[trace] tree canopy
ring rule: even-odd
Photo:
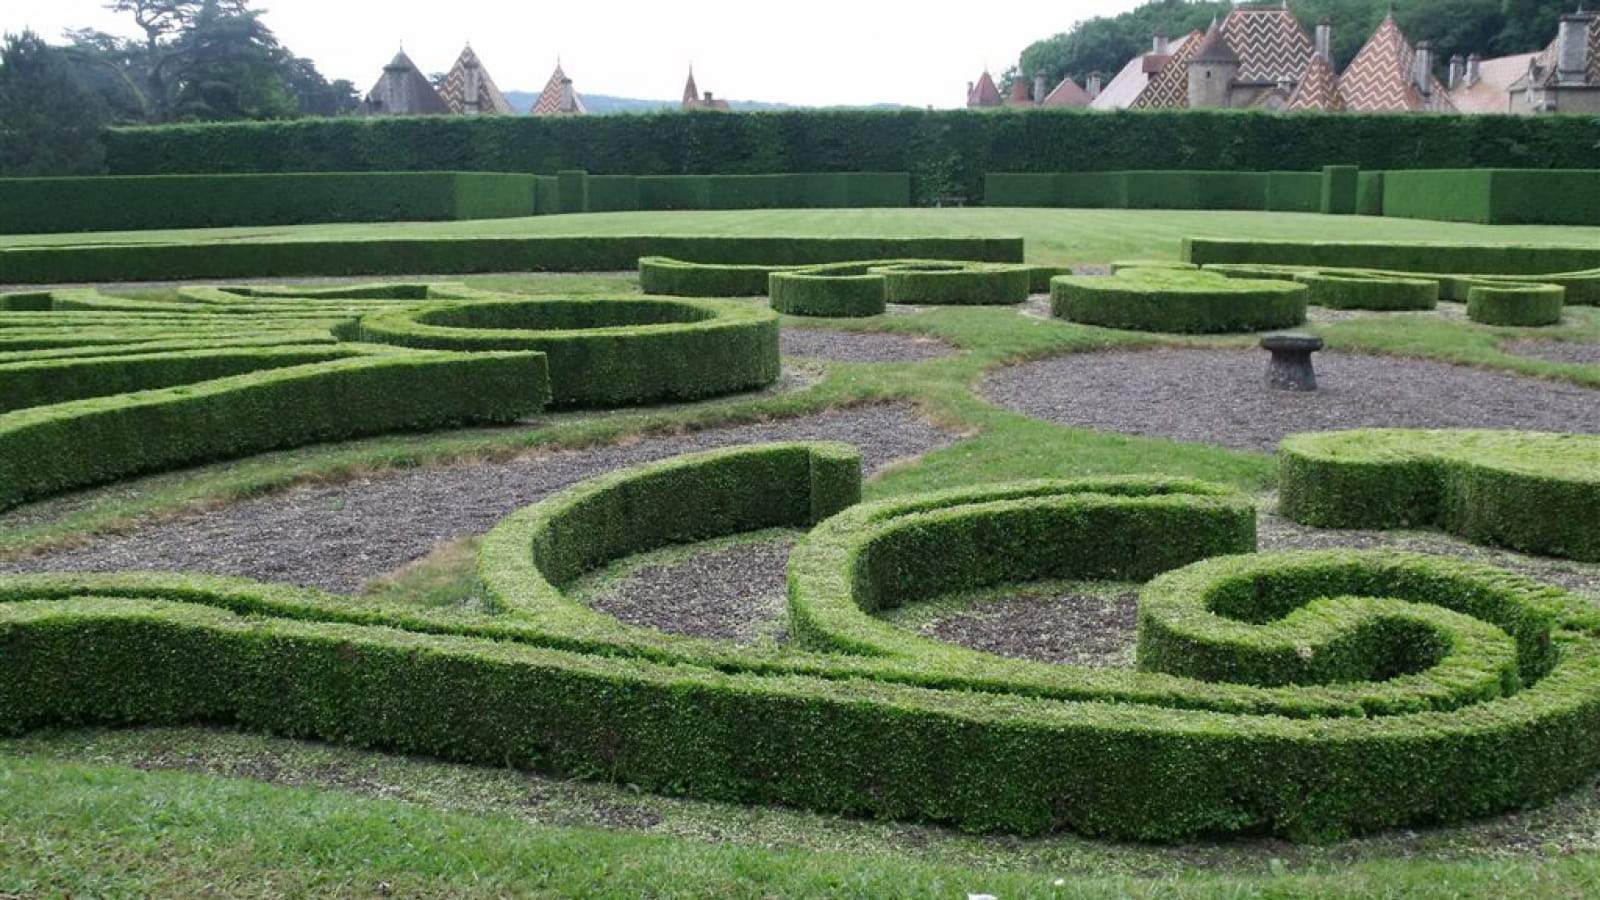
[[[104,150],[99,136],[108,115],[96,96],[80,80],[67,56],[30,31],[6,35],[0,47],[0,176],[98,174],[104,167]]]

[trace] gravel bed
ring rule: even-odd
[[[1499,349],[1510,354],[1557,362],[1592,365],[1600,365],[1600,344],[1563,341],[1528,339],[1521,339],[1504,342]]]
[[[1136,640],[1137,592],[1128,592],[1106,597],[1051,591],[1039,591],[1023,587],[1011,598],[983,603],[931,622],[923,631],[937,640],[988,653],[1048,663],[1101,668],[1133,669]]]
[[[671,563],[644,565],[590,599],[590,605],[629,624],[665,632],[749,644],[766,638],[781,644],[787,641],[785,570],[789,554],[799,537],[795,536],[692,553],[686,558]]]
[[[869,332],[853,332],[819,329],[782,328],[781,333],[781,353],[786,356],[813,357],[837,361],[870,363],[916,361],[947,356],[955,352],[955,347],[933,338]]]
[[[983,391],[993,402],[1026,415],[1066,425],[1271,452],[1286,433],[1368,427],[1516,429],[1600,433],[1600,391],[1563,383],[1420,360],[1325,352],[1314,357],[1321,389],[1312,393],[1269,390],[1263,383],[1268,354],[1258,350],[1160,349],[1073,354],[998,370],[985,380]]]
[[[365,480],[299,489],[92,541],[87,545],[0,565],[0,572],[47,571],[111,571],[137,569],[210,572],[352,592],[370,578],[396,569],[441,543],[487,530],[510,512],[580,480],[629,465],[714,447],[771,441],[838,440],[860,446],[868,473],[894,460],[922,453],[952,441],[955,436],[920,421],[909,406],[879,406],[833,411],[795,419],[710,430],[574,452],[546,454],[504,462],[386,472]]]

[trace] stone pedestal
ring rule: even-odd
[[[1267,386],[1272,389],[1298,391],[1314,391],[1318,386],[1311,355],[1325,346],[1323,340],[1316,336],[1300,332],[1273,332],[1263,336],[1259,345],[1271,353],[1266,375]]]

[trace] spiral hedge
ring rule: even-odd
[[[704,798],[949,823],[971,830],[1031,834],[1061,830],[1146,840],[1243,831],[1319,839],[1403,824],[1459,820],[1545,800],[1590,781],[1600,764],[1600,614],[1560,591],[1483,565],[1396,552],[1209,554],[1246,549],[1254,533],[1249,500],[1191,480],[1126,479],[998,485],[859,506],[859,458],[842,445],[786,444],[734,448],[652,463],[582,483],[511,516],[485,538],[478,563],[489,612],[452,614],[230,579],[162,574],[0,576],[0,734],[71,725],[214,723],[472,762],[534,768]],[[806,618],[806,649],[757,649],[633,628],[575,601],[566,591],[576,578],[630,552],[777,525],[812,528],[790,567],[790,606]],[[1139,672],[1030,664],[932,644],[871,620],[867,609],[967,586],[1060,575],[1137,578],[1174,565],[1141,592]]]
[[[1123,268],[1111,276],[1060,276],[1051,280],[1052,315],[1075,322],[1130,330],[1187,333],[1219,333],[1268,330],[1291,327],[1305,322],[1308,289],[1304,285],[1288,280],[1230,278],[1213,272],[1163,268]]]
[[[605,406],[703,397],[767,385],[779,376],[777,318],[769,311],[719,301],[626,299],[528,301],[447,285],[381,284],[331,288],[184,288],[171,300],[130,299],[84,290],[0,294],[0,508],[126,477],[270,450],[391,432],[518,421],[554,400],[563,405]]]
[[[1584,435],[1511,431],[1366,429],[1291,435],[1280,444],[1280,512],[1294,520],[1319,527],[1360,528],[1435,525],[1473,541],[1592,562],[1600,559],[1600,438]]]
[[[363,341],[411,347],[471,352],[517,350],[544,353],[550,362],[553,403],[563,406],[600,407],[653,402],[690,400],[767,386],[779,377],[779,318],[770,311],[731,301],[624,297],[586,297],[580,300],[507,298],[438,304],[376,314],[362,318],[359,333]]]

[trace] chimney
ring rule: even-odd
[[[564,77],[561,81],[561,101],[560,112],[570,112],[575,110],[576,106],[574,100],[573,81],[568,77]]]
[[[1047,94],[1047,82],[1045,73],[1042,71],[1035,74],[1033,82],[1034,91],[1033,102],[1036,104],[1042,104]]]
[[[1477,84],[1480,79],[1480,69],[1481,55],[1474,53],[1468,56],[1466,62],[1466,66],[1464,74],[1465,84],[1469,87]]]
[[[704,104],[708,107],[712,106],[714,102],[713,91],[705,91],[703,96]]]
[[[970,80],[967,84],[967,90],[968,106],[972,105],[974,92],[976,84]]]
[[[1581,84],[1585,82],[1588,65],[1589,30],[1593,14],[1580,12],[1561,16],[1557,42],[1557,84]]]
[[[1158,30],[1154,33],[1152,51],[1153,55],[1164,56],[1170,55],[1169,39],[1163,30]]]
[[[1432,72],[1432,43],[1425,40],[1417,44],[1415,50],[1413,81],[1418,91],[1425,97],[1430,96],[1433,79]]]
[[[1465,59],[1459,54],[1454,54],[1449,61],[1448,81],[1447,85],[1449,90],[1453,91],[1464,85],[1465,65]]]
[[[477,113],[482,111],[480,102],[481,90],[481,75],[479,66],[472,64],[464,66],[464,111],[470,113]]]
[[[1320,57],[1326,62],[1331,64],[1331,17],[1324,16],[1318,23],[1315,30],[1315,55]]]
[[[1088,77],[1087,81],[1086,92],[1092,101],[1099,96],[1102,90],[1101,79],[1101,74],[1098,72],[1093,72]]]

